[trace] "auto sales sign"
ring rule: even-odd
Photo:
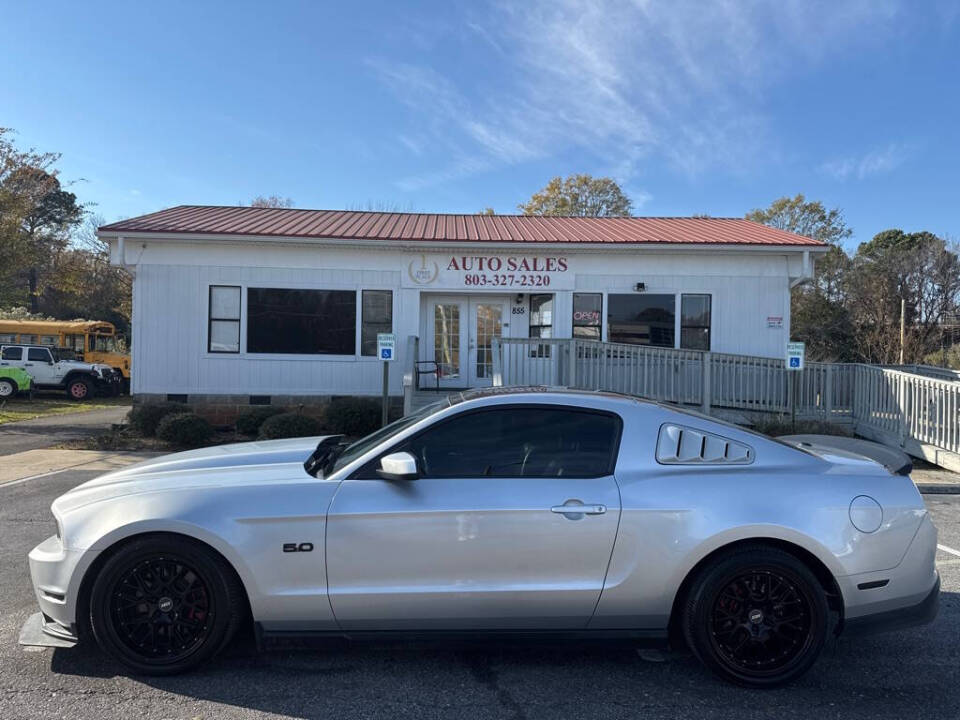
[[[559,289],[566,290],[573,288],[573,275],[568,257],[561,255],[419,254],[405,258],[403,286],[443,289],[494,290],[513,292],[533,292]]]

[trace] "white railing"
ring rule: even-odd
[[[954,453],[960,453],[960,385],[949,370],[934,378],[932,369],[919,365],[924,373],[904,371],[912,365],[896,369],[860,364],[834,363],[807,363],[803,371],[787,371],[782,360],[778,359],[570,339],[539,339],[505,338],[494,341],[493,367],[494,385],[547,385],[619,392],[655,400],[698,406],[707,413],[714,407],[780,413],[795,412],[798,417],[850,422],[884,440],[904,447],[910,442],[933,446]]]

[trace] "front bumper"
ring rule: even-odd
[[[80,579],[95,552],[66,549],[57,536],[51,536],[33,549],[28,556],[32,583],[43,618],[42,629],[48,634],[75,640],[77,636],[76,598]]]
[[[101,375],[94,376],[94,385],[99,392],[110,395],[116,395],[120,393],[123,387],[123,376],[115,370],[104,371]]]

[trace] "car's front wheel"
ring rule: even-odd
[[[683,616],[685,639],[695,655],[710,669],[722,678],[741,685],[760,688],[778,686],[797,678],[811,667],[821,652],[827,634],[829,611],[823,589],[814,574],[794,556],[778,549],[757,546],[743,549],[720,557],[703,569],[695,581],[688,596]]]
[[[241,587],[235,575],[219,556],[200,544],[176,536],[152,535],[135,540],[122,547],[105,562],[95,579],[90,595],[90,625],[94,636],[104,651],[137,672],[154,675],[169,675],[189,670],[209,660],[229,642],[240,622],[243,607]]]
[[[71,399],[76,400],[83,400],[88,398],[92,393],[92,389],[90,383],[86,380],[82,378],[78,378],[68,381],[66,389],[67,396]]]

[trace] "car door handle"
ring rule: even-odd
[[[601,504],[588,504],[576,503],[574,504],[566,504],[551,507],[551,512],[560,514],[569,515],[573,514],[598,515],[606,513],[607,509],[605,505]]]

